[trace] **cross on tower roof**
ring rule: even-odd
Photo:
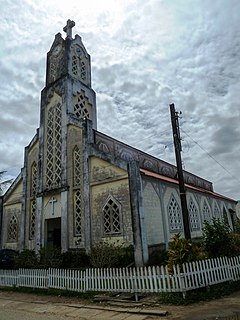
[[[67,36],[66,38],[71,39],[72,39],[72,29],[75,25],[75,22],[72,20],[68,19],[67,22],[66,26],[63,28],[63,31],[66,32]]]

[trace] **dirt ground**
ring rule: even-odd
[[[191,304],[186,306],[176,306],[172,305],[155,303],[154,297],[151,304],[151,299],[148,298],[148,303],[143,307],[153,310],[165,310],[169,313],[164,318],[167,320],[173,319],[180,320],[210,320],[217,319],[240,320],[240,291],[220,299],[219,299]],[[66,297],[24,293],[7,291],[0,291],[0,297],[17,301],[24,301],[28,302],[41,301],[45,303],[64,304],[89,304],[97,306],[103,305],[107,306],[107,302],[97,302],[93,303],[74,297]],[[134,308],[135,303],[132,301],[131,306],[128,302],[124,306],[124,301],[121,305],[122,308]],[[159,317],[150,316],[146,316],[146,319],[159,319]]]

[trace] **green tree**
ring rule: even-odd
[[[205,222],[203,230],[203,247],[207,254],[210,258],[222,256],[227,256],[231,255],[231,247],[230,230],[229,225],[223,222],[219,219],[214,218],[211,225],[209,222]]]

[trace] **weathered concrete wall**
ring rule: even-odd
[[[27,159],[28,160],[24,162],[27,164],[26,173],[26,208],[25,219],[23,219],[23,220],[25,227],[25,233],[24,231],[25,240],[24,238],[25,247],[31,250],[33,250],[35,246],[35,239],[30,239],[29,231],[30,229],[30,219],[31,205],[31,201],[35,198],[35,194],[34,196],[31,191],[32,177],[32,167],[35,163],[38,168],[39,145],[39,141],[37,138],[32,145],[28,148],[26,153]],[[23,226],[20,227],[23,228]]]
[[[102,240],[114,242],[118,241],[126,245],[134,244],[133,242],[130,201],[129,195],[128,176],[127,172],[96,157],[90,157],[90,177],[91,199],[91,227],[92,241],[93,245]],[[104,235],[103,224],[103,208],[107,201],[110,195],[120,204],[121,218],[121,233],[118,235],[108,236]]]
[[[22,192],[23,186],[21,178],[18,183],[12,188],[11,192],[9,192],[3,204],[2,228],[2,236],[1,234],[2,242],[2,247],[4,248],[8,248],[18,250],[19,248],[20,224],[22,205]],[[10,220],[14,215],[17,219],[17,239],[13,241],[8,239],[8,232],[9,222]]]
[[[68,223],[69,229],[68,239],[69,247],[74,248],[83,247],[82,239],[84,239],[84,236],[80,238],[81,237],[75,236],[74,228],[75,230],[74,221],[74,191],[82,188],[82,183],[78,184],[75,183],[74,174],[74,163],[73,156],[74,148],[78,147],[80,151],[81,155],[81,168],[83,165],[82,142],[82,128],[72,125],[68,125],[68,142],[67,149],[68,149],[67,156],[67,161],[68,165],[67,168],[68,172],[67,173],[69,189],[68,198]],[[83,174],[81,169],[81,176],[79,180],[83,180],[82,174]],[[82,212],[84,212],[84,207],[82,204]],[[84,228],[83,231],[84,233]]]
[[[143,195],[144,193],[144,211],[146,227],[147,240],[148,246],[164,243],[164,231],[163,216],[161,206],[162,199],[160,199],[160,198],[150,181],[147,181],[146,186],[145,184]]]

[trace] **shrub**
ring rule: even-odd
[[[120,244],[116,243],[100,242],[94,246],[93,247],[89,255],[91,265],[94,267],[101,268],[108,267],[106,268],[112,267],[116,267],[125,266],[131,262],[133,261],[133,248],[131,247],[125,248]]]
[[[234,256],[240,255],[240,234],[238,233],[231,233],[229,234],[230,242],[229,255]]]
[[[194,261],[198,260],[204,257],[203,253],[200,247],[196,244],[191,241],[181,237],[179,233],[174,236],[169,248],[168,253],[168,261],[167,266],[168,264],[169,271],[172,271],[173,265],[177,265],[177,264],[181,267],[183,263]]]
[[[232,253],[230,251],[231,244],[230,235],[229,237],[230,231],[229,226],[223,222],[218,219],[214,218],[212,221],[212,224],[205,222],[203,230],[203,246],[209,258],[212,258],[220,256],[228,256]]]
[[[34,250],[31,250],[25,249],[19,254],[15,261],[15,267],[18,268],[38,268],[39,266],[39,260]]]
[[[237,218],[235,222],[235,232],[239,234],[240,234],[240,219]]]
[[[89,266],[90,264],[89,257],[84,250],[77,250],[75,251],[69,251],[62,253],[61,262],[61,267],[64,268],[84,268]]]
[[[40,263],[40,268],[60,268],[62,262],[61,251],[59,248],[51,246],[47,246],[47,247],[42,248],[39,250],[39,254],[40,258],[39,257]]]
[[[149,256],[149,260],[148,264],[149,266],[154,265],[166,265],[169,257],[168,255],[168,251],[164,249],[160,249],[158,250],[154,250]]]

